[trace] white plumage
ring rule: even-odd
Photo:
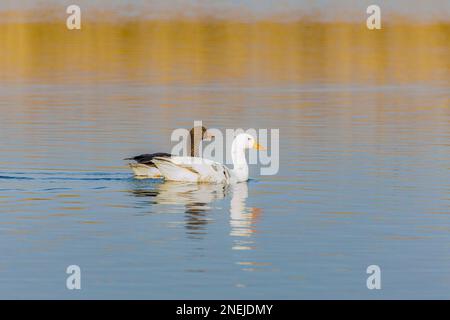
[[[159,170],[161,174],[166,180],[175,181],[218,183],[232,184],[248,180],[248,166],[245,155],[245,149],[253,148],[259,150],[263,149],[255,140],[251,135],[243,133],[238,135],[234,140],[232,146],[232,150],[233,170],[220,163],[210,160],[197,157],[173,157],[167,158],[159,157],[155,157],[152,161]]]

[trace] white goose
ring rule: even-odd
[[[243,132],[235,138],[232,144],[232,153],[233,169],[230,169],[224,165],[214,161],[197,157],[155,157],[152,161],[159,170],[162,176],[167,180],[193,182],[221,183],[232,184],[247,181],[249,176],[248,166],[245,155],[245,149],[249,149],[264,150],[264,148],[258,144],[252,136]]]

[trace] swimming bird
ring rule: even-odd
[[[162,176],[167,180],[192,182],[203,183],[201,182],[232,184],[247,181],[249,176],[248,166],[245,155],[245,150],[252,148],[258,150],[265,150],[265,148],[259,145],[251,135],[243,133],[236,136],[232,144],[232,155],[233,169],[229,169],[226,165],[207,159],[196,157],[154,157],[152,161],[159,170]]]
[[[130,168],[133,170],[135,176],[139,178],[163,178],[160,172],[153,163],[153,159],[156,157],[163,158],[170,158],[172,155],[169,153],[158,152],[160,153],[142,154],[131,158],[127,158],[123,160],[134,160],[136,163],[129,163]],[[200,144],[202,140],[209,141],[213,138],[212,133],[207,130],[204,126],[195,127],[190,130],[190,151],[189,155],[192,157],[199,157],[199,152]]]

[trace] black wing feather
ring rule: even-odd
[[[167,157],[171,157],[172,155],[168,153],[154,153],[152,154],[144,154],[140,155],[130,158],[126,158],[123,160],[133,160],[137,162],[137,163],[144,164],[148,165],[153,166],[152,160],[154,159],[152,158],[159,157],[163,158]]]

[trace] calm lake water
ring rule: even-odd
[[[0,97],[0,298],[151,298],[194,299],[415,298],[450,298],[450,190],[449,25],[386,28],[376,34],[352,25],[330,25],[144,22],[84,26],[83,31],[71,33],[57,23],[5,25],[0,31]],[[122,158],[146,152],[166,152],[171,150],[170,134],[174,128],[191,128],[195,119],[212,128],[280,128],[280,171],[274,176],[259,176],[259,166],[251,166],[251,181],[231,187],[183,184],[134,179]],[[82,268],[82,290],[66,290],[66,267],[75,264]],[[382,274],[382,290],[366,289],[366,267],[379,264]]]

